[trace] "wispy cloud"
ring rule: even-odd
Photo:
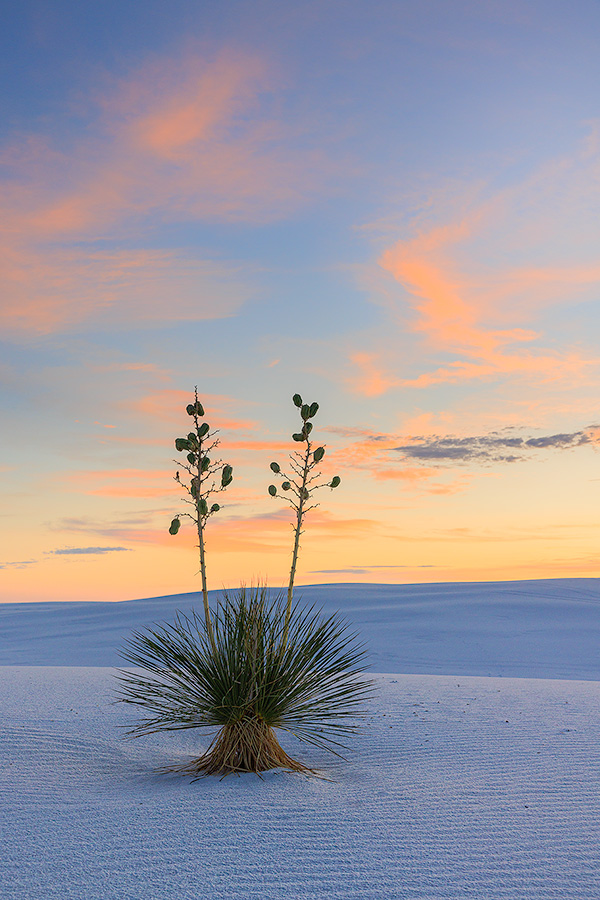
[[[311,570],[311,574],[368,574],[374,570],[383,569],[390,569],[394,570],[401,569],[411,569],[438,568],[438,566],[431,564],[423,564],[421,565],[377,565],[355,566],[349,566],[344,568],[334,569],[327,569]]]
[[[81,471],[69,473],[65,478],[66,483],[73,489],[85,494],[103,496],[151,498],[172,495],[178,490],[173,481],[173,472],[162,470],[155,471],[131,469],[115,470]]]
[[[109,546],[107,547],[90,547],[68,548],[48,551],[49,554],[54,555],[98,555],[116,552],[132,552],[130,548],[115,546]]]
[[[128,401],[124,405],[128,411],[146,419],[168,423],[182,423],[182,415],[193,396],[187,391],[176,389],[161,389],[148,394],[134,401]],[[206,416],[205,420],[209,422],[211,426],[220,430],[235,431],[252,431],[258,428],[258,422],[254,420],[233,418],[227,413],[237,401],[233,398],[225,395],[217,395],[202,393],[202,401]]]
[[[47,332],[70,327],[92,319],[111,326],[226,317],[235,314],[253,292],[249,267],[208,259],[194,249],[157,249],[156,233],[162,224],[207,221],[268,221],[306,202],[321,189],[336,168],[324,158],[316,142],[296,141],[302,126],[274,117],[269,103],[280,90],[277,76],[257,54],[224,51],[209,58],[205,49],[188,48],[178,56],[153,60],[89,100],[86,132],[60,142],[33,134],[0,150],[6,180],[0,184],[0,286],[3,300],[0,322],[6,332]],[[119,251],[111,249],[110,242],[119,241]]]
[[[600,279],[597,248],[584,239],[586,223],[593,227],[588,200],[590,186],[600,178],[600,146],[594,136],[581,144],[570,158],[552,160],[519,182],[493,193],[485,184],[465,184],[462,194],[456,189],[452,206],[443,192],[424,203],[427,213],[411,222],[411,235],[396,241],[380,255],[379,264],[401,287],[401,293],[380,293],[380,299],[396,322],[421,337],[420,372],[412,376],[381,348],[350,354],[354,367],[353,385],[357,392],[373,397],[395,387],[423,388],[443,383],[491,382],[502,379],[539,384],[554,382],[585,383],[596,375],[600,359],[591,346],[588,352],[562,340],[559,347],[548,332],[543,313],[555,306],[568,306],[595,297]]]
[[[6,333],[32,332],[42,334],[91,322],[108,327],[133,325],[151,327],[169,321],[193,321],[228,317],[236,313],[252,294],[238,265],[202,259],[185,250],[106,250],[91,246],[87,248],[37,244],[33,246],[24,243],[18,246],[0,248],[0,287],[3,297],[0,322]]]
[[[127,515],[115,516],[113,521],[109,521],[87,517],[64,517],[48,524],[49,531],[65,534],[83,534],[97,539],[98,537],[115,542],[151,544],[173,546],[173,537],[167,533],[168,523],[172,517],[172,510],[165,509]],[[162,529],[156,528],[154,523],[157,516],[164,518],[165,525]]]

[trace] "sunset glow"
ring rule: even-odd
[[[219,431],[219,456],[234,467],[234,480],[206,531],[210,588],[260,581],[282,586],[289,573],[292,535],[290,510],[267,494],[270,461],[285,463],[298,424],[292,393],[320,402],[314,436],[327,447],[322,473],[343,479],[307,517],[296,583],[486,581],[600,575],[600,412],[598,405],[600,374],[600,102],[598,98],[600,7],[584,0],[573,11],[558,2],[320,2],[144,3],[57,3],[47,9],[28,1],[9,10],[3,38],[3,112],[0,137],[0,379],[2,407],[0,601],[123,600],[199,589],[193,528],[169,536],[169,521],[185,507],[177,484],[174,439],[189,430],[185,408],[197,384],[208,422]]]

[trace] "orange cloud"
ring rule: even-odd
[[[596,426],[591,426],[583,430],[585,434],[589,439],[592,444],[600,444],[600,425]]]
[[[539,332],[520,328],[496,329],[482,322],[489,310],[479,300],[478,285],[473,285],[469,278],[458,274],[450,263],[433,255],[426,257],[425,252],[429,242],[420,238],[412,242],[398,244],[384,253],[380,262],[406,289],[413,299],[411,303],[419,315],[413,330],[425,334],[433,347],[462,355],[465,359],[458,359],[415,378],[402,380],[381,376],[379,381],[383,387],[394,385],[424,387],[439,383],[455,383],[472,380],[491,380],[502,374],[531,376],[543,382],[581,376],[600,363],[598,358],[585,359],[579,352],[568,352],[512,349],[515,345],[535,341],[540,337]],[[557,276],[554,270],[546,272],[513,272],[505,278],[506,292],[524,291],[526,286],[549,284],[557,289]],[[582,271],[574,267],[571,273],[573,284],[589,284],[600,279],[600,268]],[[496,302],[502,299],[502,293],[495,287]],[[561,270],[561,284],[566,283],[567,275]]]
[[[355,364],[357,371],[350,381],[356,391],[364,396],[378,396],[384,393],[392,387],[401,383],[399,379],[386,375],[377,364],[377,355],[360,352],[351,355],[350,359]]]
[[[66,480],[75,489],[84,494],[119,497],[140,497],[149,498],[171,495],[178,489],[173,480],[173,472],[165,470],[154,471],[131,469],[77,472],[71,473]]]
[[[134,221],[151,214],[170,220],[185,218],[249,219],[272,217],[280,212],[282,204],[299,201],[305,174],[301,159],[286,144],[287,138],[261,108],[261,95],[273,89],[275,82],[261,59],[245,53],[224,53],[210,61],[204,53],[189,52],[182,59],[166,59],[142,67],[128,79],[114,86],[113,95],[99,100],[103,117],[92,126],[93,138],[77,142],[71,155],[54,153],[45,145],[38,146],[38,159],[26,158],[24,176],[31,175],[34,182],[19,191],[16,187],[5,195],[23,234],[44,239],[97,234],[100,230]],[[53,183],[43,182],[50,169],[55,178]]]
[[[587,381],[600,360],[594,352],[583,353],[579,347],[554,349],[547,336],[541,314],[552,305],[566,305],[595,297],[600,278],[596,241],[589,241],[598,224],[589,212],[589,185],[600,177],[600,149],[597,142],[587,142],[570,159],[554,160],[523,181],[482,200],[485,186],[465,186],[461,196],[432,198],[429,210],[448,219],[444,225],[420,222],[418,234],[396,242],[380,255],[379,264],[403,289],[402,297],[377,290],[395,318],[408,301],[414,316],[402,325],[425,338],[423,349],[429,355],[440,352],[451,358],[413,378],[400,377],[389,351],[387,356],[362,352],[352,357],[358,372],[355,378],[356,389],[365,394],[379,395],[393,387],[425,387],[433,384],[496,380],[503,376],[535,383],[560,380],[581,384]]]
[[[133,146],[142,152],[149,151],[168,161],[192,161],[208,142],[219,140],[230,122],[257,104],[257,91],[269,85],[270,80],[264,63],[256,57],[238,53],[224,54],[208,66],[198,57],[189,56],[166,72],[163,65],[146,66],[142,78],[126,85],[126,95],[113,100],[112,108],[126,123],[125,130]],[[160,85],[157,96],[156,89],[157,80]]]
[[[142,416],[147,419],[178,425],[181,432],[186,431],[185,407],[193,400],[193,392],[176,389],[161,389],[145,396],[136,401],[127,401],[126,408],[130,411]],[[253,420],[245,420],[229,418],[221,414],[220,410],[229,406],[235,402],[233,398],[223,395],[215,395],[203,393],[200,389],[199,395],[205,411],[205,419],[214,428],[227,431],[252,431],[258,429],[258,423]]]
[[[226,317],[235,314],[251,294],[234,267],[197,259],[178,251],[113,251],[77,250],[58,247],[18,248],[0,247],[0,292],[2,296],[0,323],[6,331],[46,333],[92,319],[97,323],[149,325],[170,321],[193,321]]]
[[[236,449],[258,451],[268,451],[274,453],[283,453],[288,454],[290,449],[290,442],[284,442],[253,440],[247,440],[235,441],[227,440],[227,448],[232,450]]]
[[[106,240],[138,240],[165,222],[216,221],[267,221],[308,200],[335,167],[295,141],[299,125],[287,128],[271,120],[263,98],[278,89],[278,82],[259,57],[238,51],[207,59],[206,52],[187,51],[178,58],[163,59],[144,66],[113,88],[111,95],[97,100],[101,116],[95,120],[93,110],[84,137],[74,138],[69,151],[59,151],[40,138],[25,139],[19,147],[5,148],[1,156],[15,179],[0,185],[0,291],[3,301],[0,323],[5,331],[49,332],[99,317],[105,325],[224,317],[234,314],[251,294],[239,266],[207,260],[188,250],[106,250]]]
[[[207,536],[211,549],[217,552],[247,551],[284,553],[292,550],[292,516],[289,510],[283,509],[275,512],[241,519],[220,520],[216,518],[211,523],[211,528]],[[380,523],[366,518],[340,518],[317,508],[307,512],[306,527],[324,539],[344,538],[353,535],[357,536],[375,532],[380,528]]]

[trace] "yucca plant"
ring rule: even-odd
[[[363,648],[337,615],[324,617],[313,609],[302,610],[295,606],[288,621],[285,616],[286,596],[270,599],[265,586],[224,593],[222,602],[213,615],[214,650],[205,622],[196,616],[177,615],[176,622],[134,633],[122,652],[123,659],[144,672],[120,670],[120,700],[144,709],[145,715],[129,732],[130,736],[191,728],[220,729],[204,754],[184,765],[170,770],[193,776],[265,771],[279,766],[299,773],[313,770],[289,756],[280,745],[275,730],[287,731],[302,740],[338,754],[344,745],[338,738],[355,730],[362,713],[360,702],[370,693],[371,683],[359,674],[365,671]],[[285,647],[282,641],[287,623]]]
[[[174,770],[193,776],[239,772],[262,772],[279,766],[298,772],[313,771],[288,755],[278,742],[277,728],[339,755],[341,737],[355,730],[362,713],[361,701],[371,692],[371,682],[362,677],[364,652],[356,637],[336,614],[326,618],[312,608],[305,611],[291,601],[304,514],[315,505],[308,502],[314,490],[325,485],[318,483],[314,470],[325,454],[324,446],[314,450],[308,436],[319,404],[305,405],[298,394],[293,396],[302,418],[302,431],[292,437],[306,446],[291,458],[292,477],[281,485],[296,512],[292,564],[287,594],[271,599],[265,587],[243,588],[234,593],[224,592],[222,601],[210,614],[207,591],[203,532],[209,517],[220,508],[217,504],[209,505],[209,494],[226,488],[232,479],[232,468],[212,461],[208,455],[217,444],[207,424],[199,421],[205,414],[196,390],[194,403],[186,408],[193,418],[196,431],[176,440],[176,450],[186,452],[187,464],[181,464],[192,478],[186,488],[195,512],[185,514],[194,520],[198,533],[204,607],[204,616],[178,614],[174,623],[135,632],[120,654],[139,671],[120,669],[120,701],[144,709],[144,717],[129,732],[130,736],[192,728],[219,729],[205,753]],[[180,520],[176,517],[169,528],[173,535],[179,530]],[[336,475],[327,485],[335,489],[341,480]],[[285,477],[277,463],[271,463],[271,470]],[[272,485],[268,491],[276,497],[277,489]],[[221,470],[219,486],[213,477]]]

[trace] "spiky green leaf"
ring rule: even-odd
[[[226,465],[223,469],[221,479],[221,483],[222,487],[226,487],[231,483],[232,479],[232,474],[233,470],[231,465]]]
[[[277,489],[275,485],[269,485],[268,490],[269,494],[274,497],[275,497],[277,493]]]
[[[119,671],[119,697],[122,702],[137,706],[142,717],[129,733],[135,735],[200,727],[220,727],[239,721],[240,710],[248,710],[270,727],[284,729],[313,744],[338,752],[344,735],[353,734],[364,715],[364,701],[372,694],[373,684],[365,675],[365,653],[356,636],[337,615],[329,616],[293,606],[285,646],[282,642],[285,614],[285,597],[271,599],[265,589],[242,589],[234,594],[226,593],[213,618],[216,651],[211,646],[203,617],[177,615],[174,624],[165,624],[135,632],[120,654],[133,669]]]
[[[294,394],[292,400],[296,407],[301,408],[303,403],[301,395],[297,394]]]
[[[198,436],[201,440],[204,436],[206,436],[209,430],[209,424],[205,422],[199,427],[198,432]]]
[[[208,506],[207,502],[205,498],[199,498],[198,503],[198,509],[199,513],[203,516],[208,514]]]
[[[177,438],[175,441],[175,446],[178,451],[188,450],[190,451],[193,449],[189,442],[187,438]]]
[[[181,524],[179,518],[174,518],[171,523],[169,530],[170,535],[176,535],[178,532]]]
[[[317,413],[319,408],[319,404],[317,402],[313,402],[310,406],[309,413],[309,418],[313,418],[316,414]]]
[[[303,404],[301,408],[301,416],[303,420],[307,420],[309,417],[310,413],[310,409],[309,405],[305,404]]]
[[[193,416],[196,410],[195,404],[188,404],[186,407],[186,411],[188,415]]]
[[[210,509],[211,514],[219,511],[220,509],[220,505],[216,503],[213,503]]]
[[[325,453],[325,449],[324,447],[320,447],[314,452],[313,457],[315,462],[320,462],[322,459]]]
[[[332,488],[336,488],[341,483],[341,479],[339,476],[335,476],[332,480],[330,484],[331,489]]]
[[[208,456],[204,456],[201,463],[201,470],[202,472],[206,472],[210,466],[211,461],[209,457]]]
[[[196,461],[196,457],[194,453],[188,453],[187,458],[188,462],[192,465],[194,465]]]
[[[288,481],[284,481],[281,486],[283,490],[287,491],[291,489],[291,483]]]

